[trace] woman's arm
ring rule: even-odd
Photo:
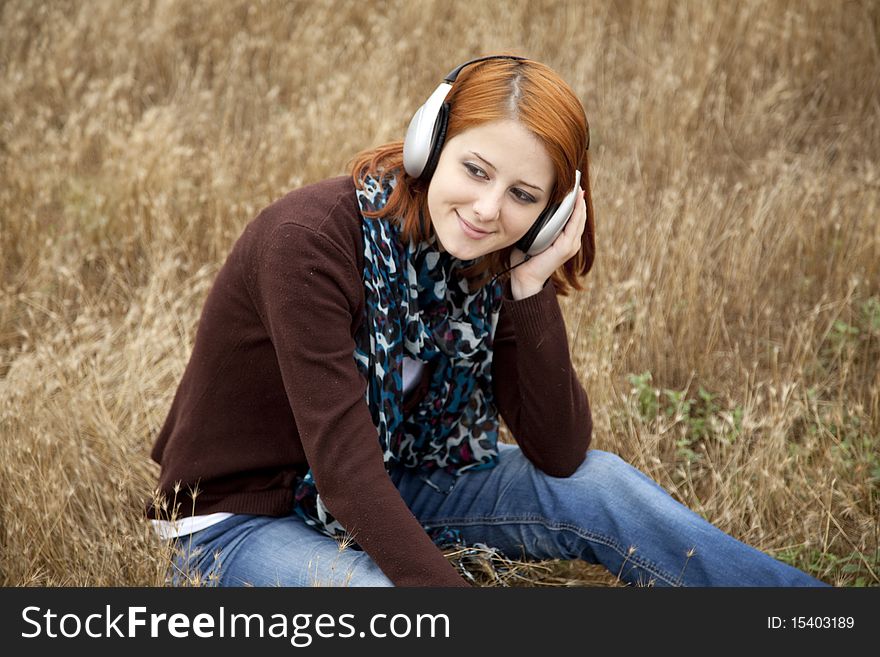
[[[570,476],[582,462],[591,440],[592,421],[588,398],[572,366],[564,321],[552,282],[547,282],[539,293],[514,301],[507,283],[494,342],[493,365],[493,384],[497,404],[500,412],[526,457],[537,467],[551,476],[563,477]]]
[[[255,264],[253,296],[275,349],[289,403],[310,466],[324,504],[396,586],[467,586],[411,513],[385,470],[380,446],[364,395],[366,383],[357,369],[353,356],[356,345],[352,336],[362,278],[349,254],[313,228],[285,222],[276,228]]]

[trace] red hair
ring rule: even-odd
[[[492,59],[469,65],[461,71],[446,99],[451,108],[446,136],[447,140],[466,130],[494,121],[512,119],[519,121],[542,142],[553,163],[556,183],[550,199],[551,204],[559,202],[574,185],[576,168],[582,172],[581,185],[586,192],[587,220],[578,253],[557,269],[551,278],[558,292],[565,296],[570,288],[583,289],[578,279],[590,272],[595,254],[594,221],[589,172],[589,128],[582,105],[570,87],[548,66],[529,60]],[[427,199],[428,181],[411,177],[403,169],[403,141],[396,141],[358,154],[351,163],[351,175],[359,188],[366,173],[376,178],[395,176],[398,181],[384,208],[368,216],[399,217],[403,238],[417,242],[431,237],[433,230],[430,222],[420,219],[428,216]],[[509,266],[510,253],[516,247],[512,245],[482,257],[473,265],[462,272],[474,288],[482,285]]]

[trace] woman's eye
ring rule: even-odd
[[[515,197],[520,201],[524,203],[531,203],[535,202],[534,197],[520,189],[514,189],[512,191]]]
[[[483,170],[469,163],[465,163],[464,165],[468,172],[470,174],[476,177],[483,179],[487,178],[487,176]]]

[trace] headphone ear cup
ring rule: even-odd
[[[434,134],[434,138],[431,144],[429,157],[419,178],[426,181],[430,180],[436,168],[443,147],[445,142],[447,132],[450,109],[449,103],[444,103],[440,109],[437,119]]]
[[[548,206],[525,235],[515,245],[524,253],[531,256],[537,255],[548,248],[562,231],[570,218],[580,191],[581,171],[575,170],[575,183],[572,189],[563,199],[560,203]]]
[[[514,246],[524,253],[528,253],[536,238],[549,219],[559,206],[557,203],[546,208],[537,219],[522,238]]]
[[[411,120],[406,133],[403,146],[403,162],[405,171],[411,176],[417,178],[421,177],[428,162],[435,148],[439,128],[441,123],[445,135],[447,117],[440,116],[444,114],[445,98],[452,86],[445,82],[439,85],[424,104],[416,111]],[[448,106],[445,113],[448,118]]]

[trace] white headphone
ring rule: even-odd
[[[497,55],[477,58],[464,63],[452,70],[413,116],[408,127],[404,142],[403,151],[404,168],[410,176],[429,180],[433,174],[445,141],[449,116],[450,106],[445,100],[460,71],[470,64],[493,59],[503,59],[525,61],[523,57]],[[581,171],[576,170],[574,188],[557,204],[549,204],[529,230],[516,244],[517,248],[529,256],[534,256],[548,248],[564,228],[573,210],[580,188]]]

